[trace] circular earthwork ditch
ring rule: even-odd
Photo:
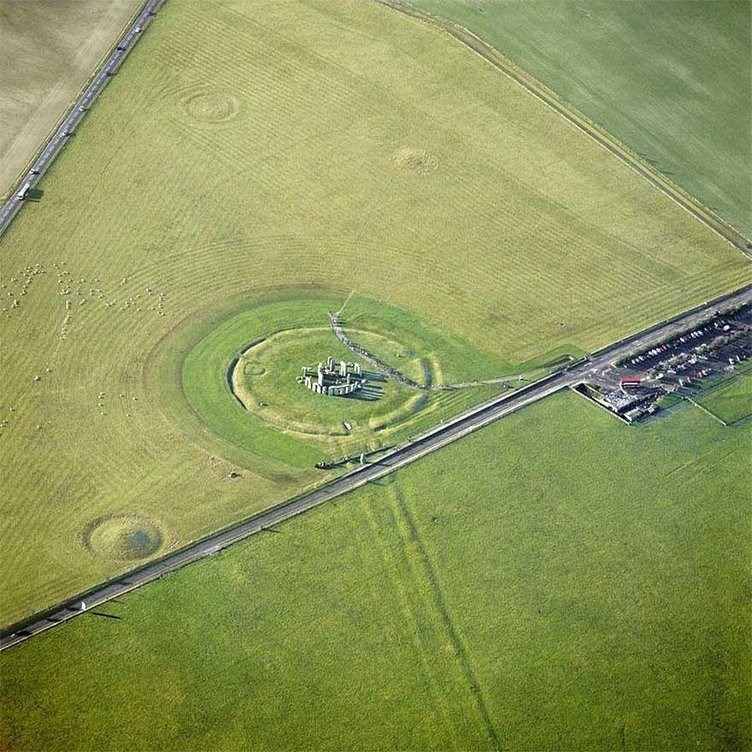
[[[90,553],[98,558],[117,561],[136,561],[150,557],[160,549],[164,540],[163,535],[156,523],[140,515],[125,514],[102,515],[89,522],[81,533],[81,540],[84,546]]]
[[[195,121],[207,123],[221,123],[233,119],[239,112],[240,108],[238,99],[228,92],[220,91],[203,91],[192,94],[183,100],[183,106],[187,114]]]

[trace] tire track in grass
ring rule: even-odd
[[[420,627],[430,621],[430,614],[418,614],[426,605],[418,602],[417,596],[412,598],[407,589],[412,573],[406,575],[405,570],[408,564],[394,547],[394,541],[397,537],[396,520],[392,519],[392,524],[387,527],[377,517],[372,504],[365,502],[363,508],[367,523],[371,533],[371,541],[379,551],[384,568],[388,575],[399,606],[399,610],[407,625],[413,648],[419,660],[432,701],[435,714],[441,721],[455,748],[462,748],[459,731],[452,719],[451,708],[447,702],[447,692],[443,691],[441,677],[436,676],[437,663],[434,659],[435,650],[431,650],[426,631]]]
[[[455,626],[441,588],[438,578],[427,551],[422,541],[414,518],[400,488],[398,479],[393,485],[394,512],[398,520],[398,528],[405,546],[409,545],[417,555],[417,571],[413,570],[416,576],[424,580],[432,598],[434,608],[440,617],[442,626],[452,646],[454,656],[459,664],[472,694],[475,705],[493,750],[501,750],[501,744],[493,723],[478,679],[472,665],[467,649],[459,632]]]
[[[460,672],[468,689],[481,726],[493,749],[497,750],[501,748],[500,742],[461,637],[454,625],[445,601],[433,566],[420,537],[414,520],[397,482],[388,487],[389,509],[393,529],[396,534],[398,550],[386,540],[383,527],[376,518],[372,508],[366,506],[366,515],[391,576],[394,587],[400,594],[403,610],[418,635],[418,624],[432,625],[431,641],[449,646],[453,662]],[[427,673],[431,677],[440,663],[434,654],[425,655],[428,639],[418,640],[421,654]],[[443,698],[446,693],[437,688],[438,696]],[[412,585],[413,593],[408,593],[408,583]]]

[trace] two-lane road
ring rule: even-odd
[[[83,613],[82,601],[88,610],[202,558],[209,556],[237,542],[386,475],[488,424],[560,390],[585,381],[610,363],[652,346],[693,328],[718,309],[727,310],[752,302],[752,284],[714,300],[603,349],[591,357],[525,387],[494,399],[447,422],[387,454],[376,462],[364,465],[317,490],[283,504],[134,571],[120,579],[77,596],[51,612],[32,617],[27,623],[14,627],[14,632],[0,638],[1,651]]]
[[[105,60],[71,109],[49,139],[43,149],[6,202],[0,208],[0,237],[27,199],[26,193],[29,189],[33,189],[61,150],[89,109],[106,85],[110,77],[115,74],[122,62],[133,48],[143,32],[165,0],[147,0],[138,15],[121,37],[113,51]]]

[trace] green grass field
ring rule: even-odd
[[[105,3],[88,0],[36,0],[32,2],[17,2],[13,0],[0,0],[0,29],[3,33],[0,48],[0,196],[8,195],[15,182],[53,128],[69,108],[74,97],[82,89],[100,61],[115,43],[119,35],[141,4],[140,0],[115,0]]]
[[[246,404],[264,420],[280,426],[289,423],[294,430],[326,438],[347,433],[342,424],[347,420],[353,425],[352,432],[367,431],[370,423],[381,423],[387,415],[404,409],[421,394],[375,372],[365,391],[353,398],[339,399],[316,394],[302,386],[297,380],[301,375],[301,364],[306,364],[315,376],[318,362],[326,362],[326,356],[335,357],[337,361],[352,359],[353,353],[336,339],[330,328],[317,327],[280,333],[257,345],[245,354],[239,364],[245,371],[236,377],[239,382],[238,392],[247,397]],[[358,364],[370,374],[367,362],[360,360]]]
[[[702,395],[699,400],[700,404],[727,423],[732,424],[742,420],[752,415],[752,374],[744,373],[721,384],[718,388],[712,389],[707,393]]]
[[[206,425],[213,433],[213,446],[224,458],[233,457],[240,465],[266,469],[272,476],[290,467],[310,470],[315,462],[398,443],[475,404],[498,394],[506,386],[490,385],[444,392],[416,391],[393,381],[373,381],[374,390],[381,393],[381,399],[370,401],[324,397],[309,391],[296,382],[303,365],[313,365],[329,356],[349,360],[354,356],[333,334],[326,311],[338,309],[343,299],[315,297],[303,290],[301,299],[263,304],[226,319],[187,351],[177,350],[179,361],[173,368],[181,370],[181,393],[164,395],[165,404],[174,403],[186,432]],[[493,369],[493,362],[456,338],[446,343],[447,358],[439,358],[433,350],[447,339],[432,333],[414,316],[360,298],[353,308],[355,320],[366,322],[362,315],[370,311],[366,325],[389,333],[385,336],[350,328],[348,332],[387,359],[403,365],[398,355],[410,353],[406,370],[430,383],[443,383],[442,375],[464,362]],[[236,395],[248,410],[228,395],[228,379],[233,382]],[[158,365],[155,370],[170,370],[169,365]],[[351,430],[344,430],[345,420],[351,424]],[[365,360],[360,363],[367,370],[371,368]]]
[[[186,400],[182,369],[187,352],[228,320],[265,301],[286,302],[324,295],[343,301],[352,289],[362,297],[423,322],[424,331],[445,333],[430,344],[447,380],[510,371],[568,353],[587,351],[749,280],[747,260],[546,107],[447,36],[374,3],[321,1],[237,4],[169,0],[43,181],[43,201],[27,204],[1,241],[2,326],[0,420],[2,482],[0,618],[5,625],[128,568],[121,554],[135,540],[158,541],[162,553],[320,482],[309,446],[290,463],[280,440],[233,448]],[[465,362],[455,358],[460,340],[475,354]],[[92,548],[91,537],[119,542]]]
[[[11,750],[372,750],[487,749],[534,750],[741,750],[752,744],[749,544],[751,515],[747,476],[739,472],[739,456],[749,445],[751,423],[727,429],[690,406],[638,428],[626,426],[573,394],[561,394],[515,414],[384,480],[98,609],[121,620],[89,614],[0,655],[0,748]]]
[[[627,3],[598,0],[539,0],[530,3],[505,0],[410,0],[412,4],[461,24],[483,38],[633,150],[641,154],[679,185],[744,233],[752,238],[752,177],[752,43],[750,0],[631,0]]]

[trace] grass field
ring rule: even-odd
[[[114,0],[105,4],[89,0],[36,0],[32,2],[19,2],[15,0],[0,0],[0,28],[3,34],[0,49],[0,196],[8,195],[16,179],[71,104],[73,98],[84,85],[99,62],[114,44],[118,36],[141,4],[140,0]]]
[[[274,476],[289,467],[310,470],[315,462],[394,444],[470,407],[475,402],[495,396],[506,387],[494,385],[444,392],[415,391],[392,381],[371,381],[381,398],[373,401],[324,397],[312,393],[296,382],[303,365],[314,365],[329,355],[348,360],[354,356],[333,334],[326,311],[338,309],[343,299],[314,296],[303,290],[301,299],[263,304],[228,318],[186,352],[177,348],[181,388],[178,393],[164,392],[164,405],[175,404],[175,417],[188,433],[203,425],[213,430],[213,448],[225,458],[233,457],[242,466],[253,466]],[[440,375],[463,362],[493,368],[493,362],[456,338],[446,344],[447,359],[439,359],[433,350],[447,338],[431,334],[416,317],[360,299],[354,309],[357,321],[368,310],[368,326],[388,332],[387,336],[351,329],[347,331],[383,356],[392,354],[397,365],[403,365],[397,351],[414,354],[405,364],[416,378],[427,374],[430,383],[442,383]],[[235,392],[248,411],[228,396],[228,377],[233,381]],[[351,430],[344,430],[345,420],[351,424]],[[153,370],[170,369],[161,364]],[[366,371],[371,367],[361,360]]]
[[[629,427],[570,393],[543,401],[445,449],[394,476],[144,588],[99,610],[120,620],[90,614],[0,655],[0,739],[8,750],[192,750],[491,749],[532,750],[746,750],[751,743],[749,510],[748,479],[739,469],[739,456],[749,445],[751,424],[727,429],[691,406],[639,428]]]
[[[746,373],[725,382],[718,387],[701,396],[699,400],[700,404],[727,423],[732,424],[744,419],[752,415],[752,374]]]
[[[0,612],[6,624],[127,568],[120,543],[91,549],[92,524],[106,526],[94,539],[159,541],[161,553],[296,493],[322,479],[304,460],[290,464],[271,441],[260,446],[264,459],[229,447],[206,421],[188,419],[182,367],[187,351],[230,319],[262,301],[301,300],[300,288],[343,301],[350,291],[419,320],[427,332],[444,332],[430,349],[448,362],[446,379],[464,376],[451,342],[462,341],[476,353],[466,364],[468,376],[514,371],[519,365],[594,348],[749,280],[751,271],[745,258],[535,99],[445,35],[373,3],[320,1],[238,4],[169,0],[41,184],[43,200],[27,204],[1,241],[0,291],[3,295],[0,412],[2,531]]]
[[[752,6],[748,0],[634,0],[610,3],[599,0],[541,0],[532,3],[503,0],[410,0],[411,4],[456,21],[490,43],[648,161],[746,235],[752,238],[752,139]]]

